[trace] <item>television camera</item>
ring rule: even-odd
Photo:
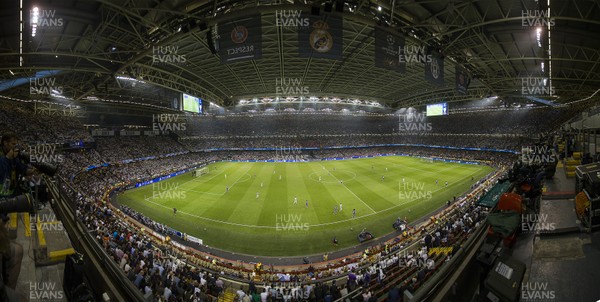
[[[357,237],[360,243],[374,239],[374,236],[369,232],[365,230],[367,229],[363,229],[358,235]]]
[[[35,199],[33,195],[29,193],[19,195],[15,197],[7,198],[0,198],[0,213],[11,213],[26,212],[33,213],[36,207],[34,207],[35,203]]]
[[[24,164],[28,164],[32,166],[37,169],[40,173],[50,176],[48,177],[53,177],[57,170],[57,166],[48,163],[37,161],[31,161],[31,155],[27,152],[25,146],[17,145],[14,150],[18,153],[18,157]]]

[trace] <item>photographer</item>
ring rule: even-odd
[[[18,137],[13,133],[5,133],[0,140],[0,200],[4,203],[7,199],[21,194],[20,189],[18,184],[21,177],[26,176],[33,175],[35,170],[22,163],[18,157],[20,151],[17,147],[18,141]],[[20,244],[10,241],[9,235],[6,226],[8,219],[7,214],[11,212],[1,207],[0,214],[2,217],[2,223],[0,223],[0,255],[2,259],[2,279],[3,285],[9,288],[4,291],[10,301],[17,300],[14,290],[16,287],[21,267],[21,263],[23,255],[23,248]]]

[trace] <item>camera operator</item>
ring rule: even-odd
[[[22,163],[18,156],[20,151],[17,147],[19,139],[14,133],[5,133],[0,140],[0,200],[4,201],[8,198],[14,197],[22,193],[18,184],[20,179],[24,176],[30,176],[34,174],[35,169]],[[0,223],[0,255],[2,259],[2,279],[4,286],[11,288],[5,290],[6,298],[10,301],[14,301],[18,300],[14,291],[16,287],[20,271],[23,254],[23,247],[19,244],[10,240],[6,225],[8,221],[8,211],[2,210],[0,213],[2,216],[2,223]]]

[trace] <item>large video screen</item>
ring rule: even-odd
[[[448,110],[447,103],[440,103],[438,104],[433,104],[427,105],[426,110],[426,115],[429,116],[435,116],[446,115],[448,114]]]
[[[182,109],[185,111],[196,113],[202,113],[202,100],[199,98],[190,95],[184,94],[183,95],[183,104]]]

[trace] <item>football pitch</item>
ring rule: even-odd
[[[195,178],[189,173],[156,183],[127,191],[118,196],[118,202],[146,215],[156,221],[203,240],[205,245],[237,253],[266,256],[291,256],[308,255],[333,251],[360,244],[356,236],[364,228],[377,238],[394,231],[392,224],[397,217],[407,218],[409,222],[423,217],[445,205],[447,201],[466,192],[473,184],[493,170],[490,166],[439,162],[429,162],[419,158],[400,156],[386,156],[374,158],[288,163],[258,162],[221,162],[209,165],[209,173]],[[332,243],[334,236],[338,241],[338,246]]]

